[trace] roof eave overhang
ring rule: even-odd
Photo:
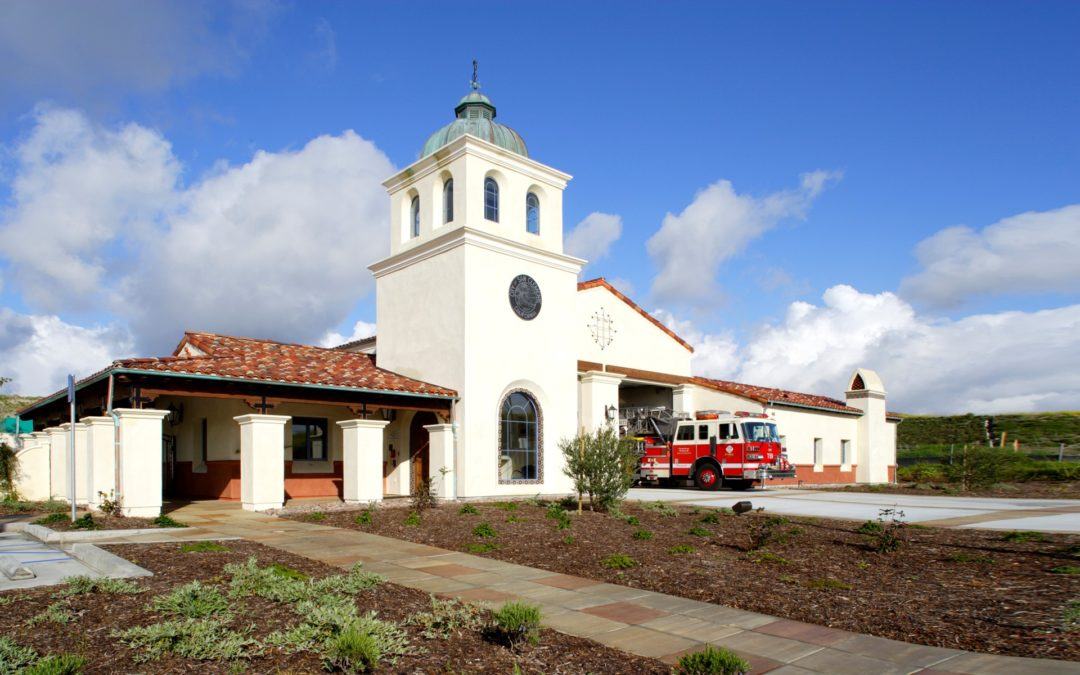
[[[253,378],[242,378],[196,373],[190,373],[119,367],[112,367],[76,384],[75,388],[77,392],[112,375],[134,374],[156,377],[167,377],[262,385],[268,385],[327,391],[332,391],[389,396],[399,396],[405,398],[420,398],[453,401],[458,398],[456,394],[442,394],[400,391],[396,390],[365,388],[313,383],[301,383],[278,380],[269,380]],[[62,390],[19,410],[17,414],[22,415],[50,404],[66,396],[66,390]]]
[[[763,403],[770,406],[789,407],[847,415],[857,417],[862,415],[863,411],[857,409],[847,410],[822,406],[817,406],[806,404],[802,404],[784,400],[767,400]]]

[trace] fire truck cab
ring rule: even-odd
[[[736,490],[746,490],[771,478],[795,476],[795,471],[788,461],[774,420],[763,414],[709,410],[699,411],[693,415],[659,414],[655,410],[634,415],[636,424],[628,424],[628,430],[638,441],[641,454],[639,477],[642,483],[665,483],[690,480],[701,490],[715,490],[723,486]],[[633,427],[653,433],[633,434]]]

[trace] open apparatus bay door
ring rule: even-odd
[[[641,458],[639,466],[639,481],[648,484],[693,483],[701,490],[714,490],[725,487],[737,490],[746,490],[758,484],[763,485],[770,478],[794,477],[796,471],[787,459],[775,421],[764,414],[713,410],[701,410],[692,415],[673,412],[665,407],[640,407],[620,409],[620,432],[638,441]]]

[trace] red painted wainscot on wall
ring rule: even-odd
[[[193,462],[177,462],[174,483],[174,496],[178,498],[240,500],[240,461],[236,460],[208,461],[206,473],[192,471]],[[333,473],[292,473],[292,461],[285,461],[285,490],[287,498],[326,497],[341,498],[343,493],[343,462],[334,462]]]

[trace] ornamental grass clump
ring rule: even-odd
[[[674,672],[678,675],[743,675],[750,672],[750,664],[732,651],[725,648],[717,648],[710,645],[701,651],[685,655],[679,659]]]
[[[479,514],[479,510],[472,504],[465,503],[459,510],[459,515],[475,515]]]
[[[630,569],[638,565],[637,561],[627,555],[621,554],[613,554],[608,556],[600,562],[605,567],[616,570]]]
[[[636,540],[649,540],[653,538],[653,534],[650,530],[639,529],[632,534],[632,538]]]
[[[492,614],[492,622],[489,630],[493,637],[514,649],[526,643],[533,645],[538,644],[540,633],[541,611],[538,606],[519,602],[508,602]]]
[[[498,536],[497,532],[490,523],[482,522],[473,528],[472,533],[474,536],[482,538],[494,538]]]
[[[194,618],[201,618],[221,614],[226,614],[229,608],[229,602],[227,598],[220,590],[213,586],[203,585],[198,579],[189,583],[177,587],[165,594],[155,597],[151,603],[151,607],[154,611],[175,617]]]
[[[162,514],[155,518],[152,522],[156,527],[163,528],[186,528],[188,525],[174,519],[168,515]]]
[[[27,668],[20,671],[21,675],[77,675],[82,672],[87,663],[86,658],[80,655],[67,653],[50,655],[43,657]]]

